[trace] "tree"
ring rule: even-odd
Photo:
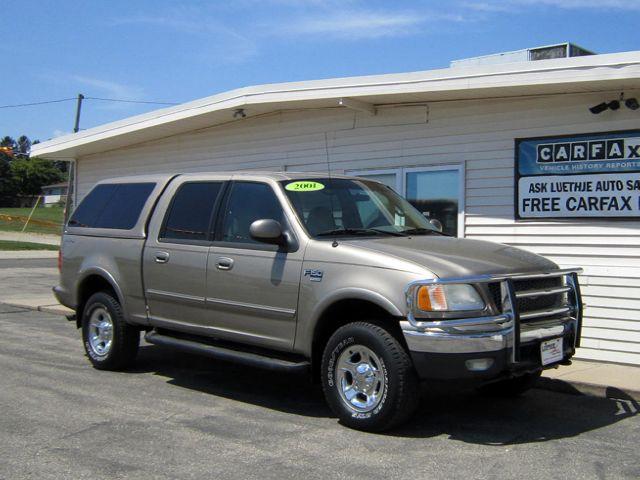
[[[11,173],[10,164],[3,154],[0,154],[0,205],[7,204],[12,197],[14,197],[16,192]]]
[[[56,162],[35,158],[29,158],[32,143],[37,143],[37,140],[33,142],[24,135],[15,140],[8,135],[0,139],[0,147],[11,147],[11,153],[0,151],[0,206],[14,206],[18,195],[40,195],[42,186],[63,181],[66,177],[66,165],[62,162]]]
[[[37,158],[15,158],[10,165],[11,176],[19,194],[26,195],[37,195],[41,194],[42,186],[60,182],[64,179],[64,175],[52,162]]]
[[[16,195],[16,190],[11,173],[10,167],[13,156],[0,149],[0,205],[9,204]],[[15,145],[13,139],[7,136],[0,140],[0,147],[9,147],[13,149]]]

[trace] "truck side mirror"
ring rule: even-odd
[[[280,222],[272,219],[260,219],[253,222],[250,226],[250,234],[253,239],[265,243],[279,245],[286,245],[286,240],[283,234],[283,230]]]
[[[442,232],[443,230],[443,226],[442,222],[437,219],[433,218],[429,220],[430,224],[436,228],[439,232]]]

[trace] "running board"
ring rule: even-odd
[[[251,352],[246,352],[199,342],[192,340],[184,339],[158,333],[153,330],[145,335],[145,340],[152,344],[171,347],[185,351],[190,353],[202,355],[222,360],[273,371],[282,371],[294,373],[304,373],[309,372],[310,362],[306,361],[299,361],[299,362],[272,357]]]

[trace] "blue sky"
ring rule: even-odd
[[[73,97],[80,92],[88,96],[143,101],[182,102],[247,85],[298,80],[423,70],[448,66],[450,60],[559,42],[571,41],[599,53],[639,50],[640,0],[488,0],[480,1],[278,0],[176,1],[162,0],[56,1],[11,0],[3,2],[3,21],[0,30],[0,53],[5,62],[0,77],[0,105],[28,103]],[[0,109],[0,135],[24,135],[43,140],[71,131],[74,118],[74,101],[30,107]],[[83,107],[81,128],[87,128],[159,107],[87,100]]]

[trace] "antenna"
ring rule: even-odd
[[[325,130],[324,134],[325,144],[325,152],[327,168],[327,171],[330,183],[332,184],[331,167],[329,154],[328,141],[328,134]],[[335,211],[333,199],[333,194],[328,197],[330,198],[331,214],[335,220]],[[332,244],[334,248],[338,246],[337,238],[334,236]]]

